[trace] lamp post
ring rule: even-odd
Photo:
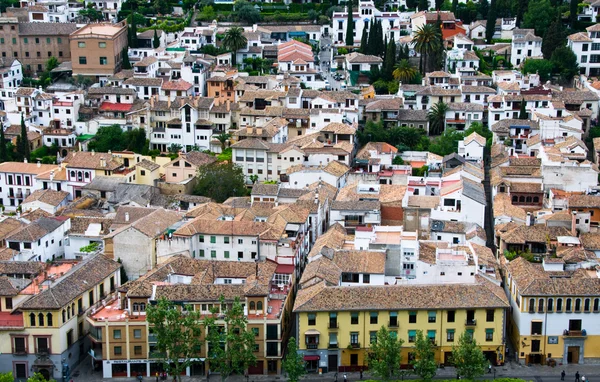
[[[494,368],[493,371],[493,378],[495,381],[496,375],[496,368]]]

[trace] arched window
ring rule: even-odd
[[[30,326],[36,326],[35,319],[35,315],[36,314],[32,313],[29,315],[30,319]]]
[[[70,313],[70,309],[67,307],[66,311],[67,317],[67,319],[70,319],[71,317]]]
[[[71,308],[71,315],[74,316],[75,316],[75,305],[76,304],[72,303]]]
[[[533,202],[535,203],[539,203],[539,198],[538,196],[534,196],[533,198]]]
[[[252,300],[249,304],[251,312],[252,311],[256,310],[255,309],[255,302],[253,301]]]
[[[139,306],[139,310],[140,312],[144,312],[145,310],[145,303],[140,303]]]
[[[75,171],[71,170],[73,171],[70,171],[70,177],[74,179],[76,176],[76,175]]]
[[[257,304],[257,310],[261,311],[262,309],[263,311],[263,305],[262,301],[258,301]]]
[[[137,303],[133,303],[133,311],[135,312],[139,311],[139,304]]]
[[[62,312],[62,319],[63,323],[66,322],[66,313],[64,309]]]
[[[539,313],[543,313],[544,309],[544,301],[543,299],[539,299],[538,302],[538,311]]]
[[[89,179],[89,172],[85,172],[84,175],[85,179]]]
[[[38,316],[38,325],[40,326],[44,326],[44,317],[43,313],[39,313]]]
[[[526,198],[526,202],[529,203],[533,202],[532,201],[532,197],[531,196],[527,196]]]
[[[48,313],[47,316],[47,325],[49,326],[53,326],[53,318],[52,313]]]
[[[600,307],[600,300],[599,298],[595,298],[594,300],[593,309],[594,312],[598,312],[598,311]]]
[[[572,300],[571,298],[567,298],[566,301],[566,311],[569,312],[572,310]]]
[[[513,203],[517,203],[518,201],[518,197],[516,196],[512,196],[512,201]]]
[[[590,312],[590,299],[588,298],[587,297],[584,301],[584,311],[586,312]]]
[[[562,298],[558,298],[557,301],[556,306],[557,304],[556,311],[558,312],[562,312],[563,306],[562,307],[563,303],[563,302]]]
[[[552,312],[553,310],[553,299],[551,298],[549,298],[547,302],[547,312]]]
[[[581,310],[581,299],[577,298],[575,301],[575,310],[576,312],[580,312]]]
[[[535,299],[531,298],[530,300],[529,298],[529,311],[530,313],[534,313],[535,311]]]
[[[526,202],[525,201],[525,197],[524,196],[520,196],[519,198],[519,202],[522,203]]]

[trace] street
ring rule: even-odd
[[[331,87],[331,90],[341,90],[341,81],[335,80],[330,69],[335,52],[335,47],[333,46],[331,38],[323,36],[320,41],[321,48],[319,54],[320,70],[324,80],[328,81]]]

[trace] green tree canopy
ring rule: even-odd
[[[496,18],[496,4],[495,0],[492,0],[488,12],[486,22],[486,29],[485,33],[486,37],[486,42],[489,44],[493,43],[492,42],[493,36],[495,32]]]
[[[396,379],[400,373],[401,358],[402,358],[401,352],[403,340],[398,339],[396,332],[389,332],[385,326],[382,326],[377,333],[376,339],[375,343],[371,343],[370,351],[368,356],[369,370],[373,375],[384,381],[388,381]]]
[[[435,360],[435,352],[432,343],[428,337],[423,334],[423,331],[417,329],[414,350],[415,358],[412,362],[414,369],[414,373],[420,377],[424,381],[431,381],[436,374],[437,370],[437,364]]]
[[[244,22],[248,24],[253,24],[258,22],[261,20],[261,16],[260,11],[255,8],[253,2],[252,4],[247,1],[243,0],[238,0],[234,2],[234,7],[235,11],[234,14],[237,21]]]
[[[157,29],[155,27],[154,31],[153,40],[153,48],[156,49],[160,47],[160,40],[157,33]]]
[[[215,163],[206,165],[200,167],[198,171],[198,182],[194,190],[194,194],[209,197],[219,203],[224,202],[227,198],[237,196],[243,196],[247,195],[247,191],[242,168],[231,163]]]
[[[555,49],[550,60],[553,66],[553,72],[560,76],[561,82],[566,83],[570,83],[573,79],[579,72],[579,68],[578,64],[577,57],[574,53],[569,47],[565,46],[561,46]]]
[[[163,298],[161,298],[156,305],[149,305],[146,311],[146,318],[156,338],[156,347],[162,360],[163,367],[168,371],[169,375],[177,376],[178,380],[181,381],[181,373],[192,364],[192,360],[199,354],[202,343],[201,338],[203,327],[201,321],[201,311],[192,309],[192,306],[184,306],[178,307],[174,303]]]
[[[4,129],[3,126],[0,126],[0,162],[4,162],[8,160],[7,144],[4,133]]]
[[[421,54],[420,63],[422,73],[429,71],[429,67],[433,66],[431,56],[435,55],[435,52],[441,49],[440,40],[440,32],[436,25],[431,24],[427,24],[417,29],[414,39],[415,43],[415,50]]]
[[[546,31],[545,35],[543,36],[542,47],[542,52],[545,59],[550,59],[553,53],[556,48],[566,46],[566,41],[565,34],[561,19],[557,19],[552,22]]]
[[[103,20],[104,18],[103,14],[94,7],[92,3],[90,3],[87,7],[82,9],[79,11],[79,15],[89,22],[95,22]]]
[[[434,104],[431,108],[428,113],[429,125],[429,129],[430,135],[439,135],[443,131],[445,127],[445,123],[446,113],[449,109],[448,105],[441,101],[437,102],[439,103]]]
[[[541,37],[545,35],[547,29],[556,18],[555,7],[551,6],[550,0],[530,0],[528,6],[527,10],[524,15],[523,23],[525,28],[534,28],[536,35]]]
[[[28,131],[24,119],[24,115],[25,114],[21,113],[21,128],[17,150],[20,158],[25,159],[30,158],[30,146],[29,141],[27,135]]]
[[[463,378],[468,380],[472,380],[484,374],[488,362],[480,348],[469,332],[464,331],[459,338],[457,346],[453,346],[452,351],[452,359],[458,374]]]
[[[297,345],[295,337],[291,337],[288,341],[287,350],[285,358],[282,362],[282,367],[288,377],[289,382],[297,382],[302,376],[306,374],[305,362],[302,355],[297,352]]]
[[[253,348],[255,343],[255,336],[253,332],[247,328],[248,321],[241,303],[239,297],[235,297],[234,301],[228,309],[224,312],[219,312],[218,308],[213,308],[212,315],[205,318],[205,323],[207,330],[207,342],[208,348],[207,357],[209,361],[210,369],[221,374],[221,380],[225,381],[230,374],[244,374],[248,367],[256,364],[256,358],[253,352]],[[225,315],[223,318],[218,318],[219,321],[224,321],[225,327],[217,322],[217,314]],[[221,306],[225,305],[225,299],[221,296]]]
[[[526,108],[526,101],[522,98],[520,106],[519,119],[525,120],[528,119],[528,114]]]
[[[104,126],[99,128],[94,138],[94,140],[90,142],[88,146],[90,150],[94,150],[100,152],[116,151],[129,150],[139,154],[146,154],[149,149],[149,143],[146,138],[146,131],[142,128],[135,129],[125,132],[124,133],[120,125],[111,125],[109,126]]]
[[[458,142],[464,138],[463,134],[453,129],[446,129],[441,135],[437,137],[430,143],[429,147],[429,151],[438,155],[444,156],[458,151]]]
[[[551,75],[553,71],[553,65],[551,61],[543,59],[526,59],[523,65],[523,74],[535,73],[539,73],[541,81],[545,82],[545,81],[549,80]]]
[[[354,36],[353,38],[354,30],[354,24],[353,15],[352,4],[350,3],[348,7],[347,17],[346,34],[346,38],[345,42],[347,46],[353,46],[354,44]]]
[[[395,79],[400,81],[404,83],[409,83],[414,79],[417,74],[417,69],[411,65],[408,59],[402,59],[395,64],[394,69],[392,74]]]

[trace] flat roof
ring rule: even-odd
[[[78,37],[78,36],[93,35],[111,37],[117,34],[126,27],[121,24],[99,23],[91,23],[93,24],[88,24],[76,31],[71,34],[71,36]]]

